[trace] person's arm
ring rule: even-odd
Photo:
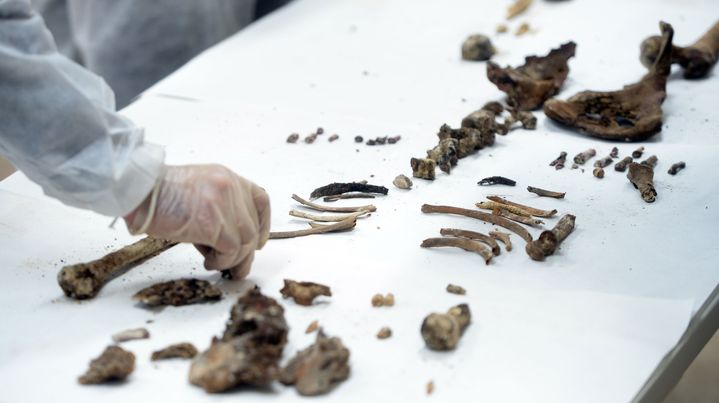
[[[41,185],[46,194],[73,206],[92,210],[109,216],[123,216],[131,233],[146,233],[159,238],[193,243],[204,256],[206,269],[231,270],[235,278],[247,276],[256,251],[264,245],[269,236],[270,214],[269,198],[262,188],[219,165],[165,166],[163,148],[144,142],[142,130],[115,112],[113,93],[103,80],[57,53],[54,43],[41,18],[32,11],[27,0],[0,0],[0,154],[4,155],[32,180]]]
[[[149,195],[162,170],[165,151],[159,146],[143,142],[143,130],[114,112],[114,94],[103,80],[58,53],[52,37],[40,16],[33,12],[28,0],[0,0],[0,152],[28,177],[41,186],[46,194],[72,206],[92,210],[108,216],[123,216],[134,210]]]

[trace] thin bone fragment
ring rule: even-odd
[[[515,233],[528,242],[532,242],[532,236],[525,228],[518,224],[500,216],[495,215],[473,210],[450,206],[424,204],[421,208],[422,213],[436,213],[461,215],[490,223],[499,226],[503,227]]]
[[[495,256],[500,254],[501,250],[495,239],[487,235],[478,232],[466,230],[450,228],[444,228],[440,230],[440,234],[443,236],[461,237],[470,239],[485,243],[491,248],[492,252]]]
[[[151,336],[148,330],[144,328],[137,328],[135,329],[130,329],[119,332],[113,335],[112,338],[115,343],[121,343],[127,341],[145,339],[147,339]]]
[[[352,230],[356,225],[356,218],[348,218],[348,219],[329,225],[323,225],[313,226],[312,228],[308,229],[292,231],[276,232],[270,232],[269,239],[284,239],[319,234]]]
[[[551,191],[535,187],[529,186],[528,185],[527,190],[530,192],[542,197],[547,197],[559,199],[563,199],[565,197],[566,193],[567,192],[561,192]]]
[[[556,208],[550,211],[539,209],[524,205],[518,203],[512,202],[504,198],[497,196],[487,196],[487,199],[492,201],[506,205],[515,207],[525,211],[527,213],[532,216],[539,217],[548,218],[553,217],[557,212]]]
[[[490,249],[488,249],[485,245],[473,240],[464,238],[444,237],[439,238],[430,238],[423,240],[421,247],[425,248],[442,247],[455,247],[463,249],[470,252],[475,252],[481,255],[484,259],[486,264],[489,264],[493,255]]]
[[[525,249],[528,255],[534,260],[539,261],[543,261],[545,257],[553,254],[564,239],[573,231],[575,223],[575,215],[568,214],[563,216],[552,230],[544,231],[537,240],[527,243]]]
[[[490,230],[489,235],[495,239],[505,244],[505,250],[508,252],[512,250],[512,245],[509,232],[507,233],[499,231],[491,231]]]
[[[343,221],[349,219],[354,219],[369,213],[365,210],[358,212],[346,214],[330,215],[316,215],[293,209],[289,213],[289,215],[300,218],[308,219],[313,221],[324,222],[338,222]]]
[[[339,207],[325,206],[314,203],[304,199],[293,193],[292,199],[312,209],[323,212],[345,212],[349,213],[354,212],[368,211],[372,212],[376,211],[376,207],[373,205],[369,205],[353,207]]]
[[[81,263],[63,267],[58,274],[58,283],[68,297],[76,299],[84,299],[93,298],[107,282],[123,274],[128,270],[147,259],[177,244],[177,242],[147,237],[106,255],[99,259],[86,263]]]
[[[506,19],[511,19],[522,13],[526,11],[528,7],[532,4],[533,0],[516,0],[513,4],[508,7]]]
[[[323,199],[324,202],[333,202],[342,199],[356,199],[360,198],[371,199],[376,197],[375,195],[367,193],[347,193],[343,194],[339,194],[337,195],[325,196]]]
[[[498,209],[493,209],[492,214],[498,215],[516,222],[526,225],[534,227],[543,225],[545,223],[541,220],[537,219],[530,216],[525,216],[516,214],[504,208],[500,208]]]
[[[499,203],[494,201],[483,201],[475,204],[478,208],[483,209],[495,211],[496,210],[506,210],[516,215],[527,217],[531,217],[531,214],[525,210],[508,204]]]

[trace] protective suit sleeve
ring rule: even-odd
[[[136,208],[150,193],[163,169],[164,151],[160,146],[144,142],[143,130],[115,112],[114,94],[103,80],[58,53],[52,37],[40,16],[33,12],[28,0],[0,0],[0,152],[28,177],[41,186],[46,194],[72,206],[92,210],[108,216],[124,216]]]

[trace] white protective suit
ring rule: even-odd
[[[32,0],[33,6],[44,18],[61,52],[105,79],[115,93],[118,108],[125,107],[138,94],[169,74],[207,48],[238,31],[253,21],[260,10],[268,0]]]
[[[160,146],[143,142],[143,130],[116,113],[113,92],[101,79],[57,52],[54,42],[41,17],[33,12],[28,0],[0,0],[0,153],[31,179],[42,187],[46,194],[72,206],[95,211],[108,216],[124,216],[135,208],[148,196],[163,168],[164,151]]]

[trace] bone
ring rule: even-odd
[[[645,147],[641,146],[640,147],[633,151],[631,156],[635,159],[641,158],[642,154],[643,155]]]
[[[512,245],[509,233],[505,233],[500,231],[491,231],[490,230],[489,235],[495,239],[505,244],[505,250],[508,252],[512,250]]]
[[[280,292],[284,298],[292,298],[299,305],[308,306],[312,305],[314,299],[320,296],[332,297],[331,288],[325,285],[311,282],[299,282],[288,279],[284,279],[284,285]]]
[[[518,203],[512,202],[504,198],[497,196],[487,196],[487,199],[492,201],[517,208],[522,210],[531,216],[547,218],[553,217],[557,212],[556,208],[550,211],[539,209],[524,205]]]
[[[599,167],[595,167],[593,170],[593,176],[599,179],[600,179],[604,178],[605,172],[603,168]]]
[[[556,170],[559,170],[563,168],[566,162],[567,152],[563,151],[561,151],[559,157],[558,157],[549,164],[550,166],[554,166]]]
[[[658,159],[656,155],[652,155],[640,163],[643,165],[645,165],[653,169],[654,168],[655,168],[658,162]]]
[[[508,8],[506,17],[508,20],[513,18],[526,11],[528,7],[532,4],[533,0],[515,0],[515,2],[511,5]]]
[[[471,313],[468,304],[461,304],[449,309],[448,313],[433,313],[427,316],[423,321],[421,327],[421,334],[427,347],[432,350],[441,351],[446,351],[455,349],[464,331],[471,321]]]
[[[373,205],[368,205],[353,207],[341,207],[325,206],[314,203],[304,199],[293,193],[292,199],[305,206],[318,211],[325,212],[343,212],[347,213],[360,212],[367,211],[372,212],[376,211],[376,207]]]
[[[298,140],[300,136],[298,133],[293,133],[289,135],[286,141],[288,143],[296,143]]]
[[[355,219],[361,216],[368,214],[369,212],[365,210],[353,213],[336,215],[316,215],[292,209],[289,213],[289,215],[300,218],[308,219],[313,221],[322,222],[337,222],[344,221],[350,219]]]
[[[699,39],[693,44],[686,47],[672,46],[671,55],[671,62],[681,65],[684,70],[684,77],[690,79],[702,78],[708,75],[719,57],[719,22],[717,22]],[[644,40],[640,47],[640,59],[643,65],[650,67],[654,64],[660,52],[662,41],[662,37],[658,36],[653,36]]]
[[[470,252],[476,252],[484,258],[486,264],[489,264],[493,255],[491,250],[484,245],[474,240],[463,238],[444,237],[442,238],[430,238],[423,240],[421,247],[425,248],[444,247],[454,247],[463,249]]]
[[[86,299],[93,298],[107,282],[123,274],[133,267],[169,248],[177,244],[177,242],[158,239],[150,237],[146,237],[130,245],[126,246],[99,259],[86,263],[81,263],[63,267],[58,274],[58,282],[67,297],[77,299]]]
[[[656,199],[657,193],[653,183],[653,174],[654,176],[653,168],[647,165],[635,163],[634,162],[629,165],[629,170],[627,177],[634,187],[638,189],[643,200],[648,203],[653,203]]]
[[[631,156],[627,156],[615,164],[614,167],[615,171],[620,172],[624,172],[629,164],[633,162],[633,158]]]
[[[195,357],[198,353],[197,349],[190,343],[177,343],[164,348],[160,350],[154,351],[151,356],[151,360],[154,361],[177,358],[186,359],[191,359]]]
[[[494,211],[505,210],[516,215],[527,217],[531,217],[530,213],[523,209],[509,204],[500,203],[495,201],[483,201],[475,204],[478,208],[483,209]]]
[[[584,165],[589,159],[593,158],[596,154],[596,150],[592,148],[590,148],[574,156],[574,162],[579,165]]]
[[[465,216],[483,221],[508,229],[518,235],[527,242],[532,242],[532,237],[526,229],[520,225],[505,218],[495,215],[473,210],[449,206],[424,204],[421,208],[422,213],[429,213],[452,214]]]
[[[618,158],[618,155],[619,151],[617,147],[613,147],[611,151],[609,156],[614,159]]]
[[[519,215],[502,208],[500,209],[493,209],[491,213],[522,224],[534,227],[543,225],[545,223],[541,220],[537,219],[530,216]]]
[[[613,162],[613,160],[611,156],[607,156],[607,157],[602,158],[595,161],[594,166],[600,168],[604,168],[611,165]]]
[[[314,223],[310,223],[313,228],[301,230],[278,232],[270,232],[269,239],[285,239],[306,236],[327,233],[338,232],[350,230],[353,230],[356,225],[356,218],[351,218],[329,225],[322,225]]]
[[[551,191],[535,187],[529,186],[528,185],[527,190],[528,191],[535,194],[536,194],[541,197],[547,197],[559,199],[563,199],[565,197],[566,193],[567,192],[561,192]]]
[[[673,175],[675,175],[686,167],[686,163],[682,161],[681,161],[672,165],[668,171],[668,174]]]
[[[478,232],[466,230],[450,228],[444,228],[440,230],[440,234],[443,236],[457,237],[466,238],[478,241],[484,243],[491,248],[493,255],[497,256],[500,254],[501,250],[495,239],[487,235]]]
[[[334,195],[329,196],[325,196],[323,199],[324,202],[332,202],[344,199],[360,199],[358,198],[367,199],[372,199],[376,197],[376,196],[372,194],[362,193],[348,193],[344,194]]]
[[[573,231],[575,223],[575,215],[568,214],[563,216],[552,230],[543,231],[537,240],[527,243],[525,249],[528,255],[534,260],[539,261],[543,261],[545,257],[553,254],[564,239]]]
[[[147,339],[151,336],[147,329],[143,328],[137,328],[135,329],[130,329],[122,331],[113,335],[112,338],[115,343],[120,343],[133,340]]]

